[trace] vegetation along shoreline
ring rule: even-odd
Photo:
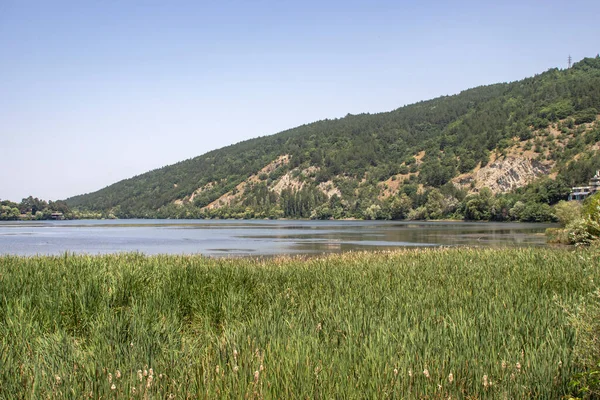
[[[0,393],[18,393],[24,398],[109,398],[113,397],[240,398],[305,398],[309,397],[382,398],[549,398],[598,393],[596,377],[599,355],[593,341],[600,319],[600,251],[596,245],[569,251],[546,248],[506,249],[444,248],[343,254],[309,258],[282,257],[273,259],[211,259],[200,256],[146,256],[139,254],[0,257]]]

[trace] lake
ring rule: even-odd
[[[61,254],[65,252],[96,254],[123,252],[140,252],[148,254],[201,254],[209,256],[268,256],[290,254],[310,254],[329,253],[356,250],[391,249],[407,247],[456,246],[462,245],[492,247],[519,246],[547,246],[543,231],[554,224],[401,221],[349,221],[189,220],[79,220],[75,221],[0,221],[0,254],[28,255],[45,254]]]

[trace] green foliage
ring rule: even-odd
[[[279,199],[279,204],[283,212],[283,217],[296,218],[307,218],[311,217],[312,212],[315,207],[324,205],[328,197],[315,187],[304,186],[301,190],[284,189]]]
[[[545,118],[551,121],[555,121],[564,119],[573,114],[574,110],[573,104],[570,99],[563,99],[549,105],[541,109],[539,113],[542,118]]]
[[[589,232],[588,225],[584,219],[580,218],[573,221],[567,225],[565,229],[567,236],[567,243],[578,246],[587,246],[591,244],[596,238]]]
[[[406,219],[412,207],[412,200],[404,193],[403,193],[392,200],[390,206],[389,205],[391,219],[395,220]]]
[[[18,220],[20,216],[20,213],[18,208],[16,207],[12,207],[9,205],[0,205],[0,220]]]
[[[473,220],[489,220],[491,216],[490,212],[492,208],[493,197],[491,192],[488,188],[483,188],[479,193],[475,195],[471,195],[466,198],[464,206],[463,213],[466,219]]]
[[[583,205],[582,212],[582,216],[585,221],[588,228],[588,232],[592,235],[596,237],[600,237],[600,191],[585,200]]]
[[[519,220],[525,222],[539,222],[554,221],[555,217],[550,206],[548,204],[534,203],[528,203],[524,208],[519,215]]]
[[[578,124],[589,123],[594,122],[596,119],[598,114],[598,110],[594,108],[588,108],[588,109],[580,111],[574,115],[575,120],[575,124],[580,125]]]
[[[584,200],[585,201],[582,207],[579,202],[561,202],[555,207],[555,211],[564,229],[546,231],[551,241],[561,243],[566,243],[581,246],[587,246],[597,242],[600,238],[600,192]]]
[[[64,201],[49,202],[30,196],[23,199],[20,203],[16,203],[5,200],[0,202],[0,220],[44,220],[51,219],[53,213],[63,213],[62,218],[69,219],[75,219],[91,215],[85,213],[75,212],[70,209]],[[94,213],[93,216],[98,218],[99,214]]]
[[[543,178],[533,182],[527,186],[517,189],[516,193],[522,196],[523,200],[532,203],[540,203],[552,205],[555,204],[561,200],[565,200],[570,192],[570,187],[561,179],[554,180],[549,178]]]
[[[576,160],[569,161],[566,165],[561,168],[557,179],[559,179],[569,186],[573,186],[585,184],[594,176],[596,170],[600,169],[600,152],[596,152],[594,153],[584,153]]]
[[[420,178],[421,182],[427,185],[435,187],[440,187],[449,181],[456,173],[456,169],[452,162],[448,162],[444,165],[438,158],[432,158],[425,161],[420,168]]]
[[[554,213],[562,227],[564,227],[581,217],[581,203],[576,201],[561,201],[554,206]]]
[[[368,220],[373,220],[386,219],[386,216],[380,205],[376,204],[372,204],[366,208],[363,212],[363,217]]]

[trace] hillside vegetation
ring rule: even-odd
[[[565,198],[571,185],[586,183],[600,165],[600,122],[600,57],[582,59],[568,70],[553,69],[521,81],[484,86],[377,114],[348,115],[340,119],[319,121],[269,136],[257,138],[226,147],[116,183],[96,192],[67,199],[69,207],[116,217],[163,217],[186,218],[196,217],[349,218],[442,218],[541,220],[554,219],[549,206]]]
[[[413,399],[559,399],[573,389],[587,394],[600,388],[594,383],[599,357],[592,329],[598,329],[598,300],[587,306],[581,302],[597,289],[600,261],[597,248],[574,251],[543,249],[459,249],[404,250],[391,253],[349,253],[321,258],[249,259],[214,260],[197,256],[146,256],[135,254],[100,256],[0,257],[0,398],[70,398],[195,399],[213,398],[292,399],[322,398]]]

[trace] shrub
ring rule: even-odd
[[[554,213],[562,227],[566,226],[577,219],[581,217],[581,204],[576,201],[559,201],[554,207]]]
[[[545,236],[547,237],[547,241],[550,243],[569,243],[568,233],[566,229],[556,228],[547,228],[545,231]]]
[[[544,118],[535,118],[532,122],[533,127],[536,129],[542,129],[547,128],[550,123],[550,121]]]
[[[591,244],[595,237],[588,231],[588,227],[584,219],[579,218],[566,226],[567,235],[569,244],[580,245],[587,245]]]
[[[575,116],[575,124],[577,125],[585,123],[590,123],[595,121],[598,114],[597,110],[593,108],[591,108],[578,112]]]
[[[585,200],[582,211],[582,215],[585,220],[590,234],[596,236],[600,236],[600,193],[597,193]]]
[[[407,219],[412,220],[422,220],[427,218],[427,209],[423,206],[418,207],[418,208],[410,210],[407,216]]]

